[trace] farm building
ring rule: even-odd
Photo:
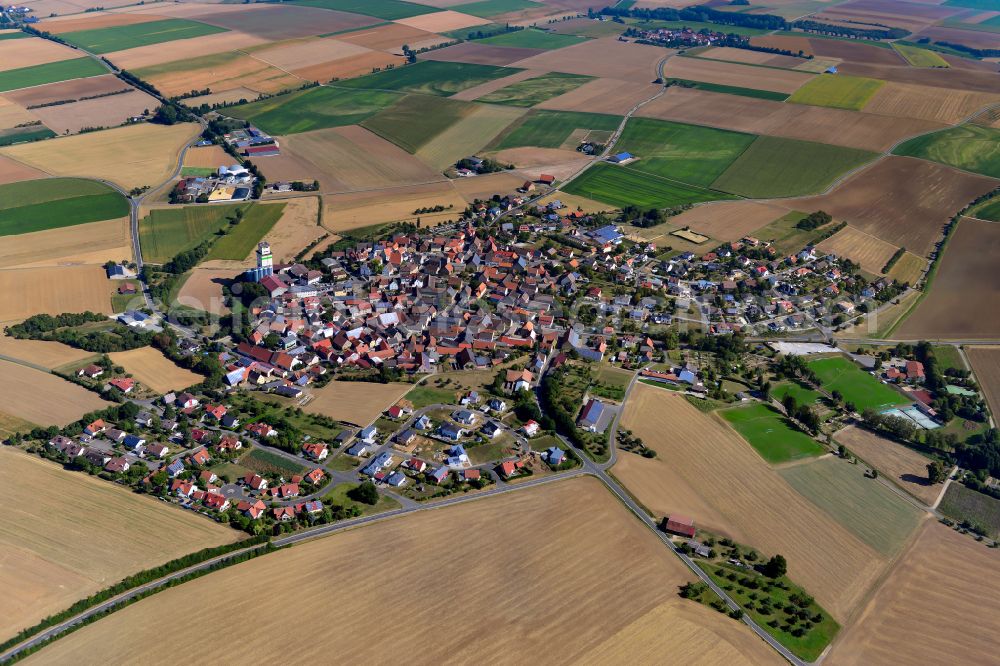
[[[663,524],[662,529],[666,532],[692,538],[696,532],[693,519],[678,515],[671,515],[663,519]]]

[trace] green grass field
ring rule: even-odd
[[[477,108],[475,104],[441,97],[422,95],[410,95],[401,98],[398,102],[363,121],[361,125],[411,153],[415,152],[435,138],[441,132],[455,124],[470,114]]]
[[[808,388],[796,382],[786,381],[776,384],[771,391],[771,395],[779,401],[782,401],[786,395],[790,395],[795,399],[797,404],[804,405],[812,405],[818,401],[822,396],[819,392]]]
[[[508,68],[477,64],[430,61],[423,61],[415,64],[382,71],[377,73],[345,81],[338,82],[337,86],[341,88],[399,91],[444,96],[449,96],[471,87],[499,78],[506,77],[522,70],[514,68]]]
[[[433,7],[397,0],[292,0],[292,4],[355,13],[388,20],[401,19],[434,12],[439,10]]]
[[[950,6],[959,7],[989,11],[1000,11],[1000,0],[946,0],[942,6]]]
[[[501,46],[540,49],[550,50],[557,49],[583,42],[586,38],[574,35],[552,33],[532,28],[501,34],[478,41],[480,43]]]
[[[806,213],[799,211],[793,211],[755,231],[754,235],[760,239],[772,242],[778,255],[786,255],[800,250],[807,245],[814,243],[816,238],[829,228],[825,225],[815,230],[807,230],[801,229],[796,226],[799,221],[806,217]]]
[[[744,407],[738,407],[720,411],[720,413],[733,427],[768,463],[776,464],[820,455],[826,451],[820,444],[804,433],[791,426],[781,414],[767,405],[759,403]]]
[[[921,512],[888,487],[874,479],[866,478],[864,465],[852,465],[837,458],[827,458],[807,464],[799,465],[780,470],[779,474],[797,491],[874,549],[889,557],[897,553],[920,522]]]
[[[753,143],[713,184],[714,188],[752,198],[765,198],[798,196],[821,192],[831,185],[841,175],[874,159],[878,155],[867,151],[793,139],[768,136],[760,136]]]
[[[860,111],[885,82],[880,80],[853,76],[821,74],[809,81],[797,90],[788,98],[788,102]]]
[[[784,101],[788,99],[789,95],[785,93],[742,87],[724,85],[684,79],[671,79],[692,88],[707,91],[768,100],[775,101]]]
[[[210,167],[182,167],[180,175],[184,177],[205,177],[214,175],[217,171],[217,169]]]
[[[254,447],[249,453],[242,456],[238,461],[239,465],[261,474],[274,475],[283,475],[286,479],[295,474],[302,474],[306,472],[306,468],[278,454],[268,450]]]
[[[562,189],[567,193],[583,196],[618,207],[622,207],[630,204],[645,208],[661,208],[672,207],[684,204],[718,200],[732,198],[727,194],[690,186],[634,170],[628,167],[615,166],[607,163],[601,163],[593,166]]]
[[[367,515],[379,513],[401,507],[399,501],[386,495],[380,495],[379,501],[374,505],[356,502],[348,497],[347,493],[361,484],[350,482],[345,482],[335,485],[323,498],[323,500],[333,505],[343,506],[347,508],[354,506],[358,508],[362,515]]]
[[[982,528],[993,538],[1000,536],[1000,500],[968,488],[958,483],[951,483],[941,501],[938,508],[944,515],[959,522],[968,520]]]
[[[988,201],[983,204],[971,214],[975,217],[981,219],[1000,222],[1000,196]]]
[[[65,33],[61,35],[64,40],[93,53],[101,54],[143,46],[209,35],[227,31],[226,29],[195,21],[184,19],[166,19],[143,23]]]
[[[15,128],[0,131],[0,146],[12,145],[17,143],[30,142],[53,137],[57,134],[45,126],[36,125],[31,127]]]
[[[480,97],[477,101],[481,102],[523,107],[531,107],[575,89],[591,80],[592,77],[554,72],[518,82]]]
[[[995,178],[1000,177],[1000,129],[967,124],[916,137],[899,145],[893,152],[898,155],[922,158]]]
[[[207,256],[206,260],[226,260],[243,261],[253,251],[257,244],[274,225],[281,216],[286,204],[254,204],[237,226],[215,243]]]
[[[18,31],[13,31],[15,32],[11,32],[0,34],[0,41],[12,39],[22,39],[30,36],[26,33]]]
[[[52,178],[0,185],[0,237],[46,230],[123,217],[129,215],[129,204],[123,196],[112,188],[96,181],[68,178]]]
[[[528,0],[482,0],[482,1],[452,6],[447,9],[483,18],[488,18],[512,12],[541,7],[542,4]]]
[[[357,124],[397,101],[401,97],[398,93],[374,90],[347,90],[340,88],[319,87],[297,92],[226,109],[226,115],[250,121],[263,130],[273,135],[283,135],[327,128]]]
[[[915,67],[930,68],[946,68],[950,66],[939,54],[932,51],[914,46],[902,44],[895,42],[892,46],[909,64]]]
[[[633,117],[628,122],[615,148],[615,152],[626,151],[641,159],[629,165],[631,169],[704,187],[710,186],[755,140],[755,135],[666,121]]]
[[[209,238],[227,224],[226,218],[238,209],[246,209],[248,204],[213,204],[209,205],[175,206],[162,209],[152,209],[139,223],[139,233],[144,259],[151,263],[165,263],[181,252],[193,248]]]
[[[823,387],[827,392],[839,391],[845,402],[852,402],[859,411],[869,408],[877,409],[906,404],[910,402],[902,395],[862,370],[847,358],[837,356],[819,359],[808,362],[808,367],[814,371]]]
[[[84,57],[0,72],[0,92],[3,92],[73,79],[97,76],[108,73],[108,70],[92,58]]]
[[[524,147],[559,148],[570,136],[577,129],[604,131],[615,131],[621,123],[621,117],[612,115],[577,112],[534,110],[512,125],[493,142],[489,149],[496,150]]]

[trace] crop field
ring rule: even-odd
[[[446,9],[442,11],[397,20],[396,22],[410,27],[430,32],[449,34],[450,32],[472,27],[489,24],[490,20],[465,13]]]
[[[753,135],[732,132],[694,125],[689,125],[643,118],[632,118],[625,127],[614,150],[630,152],[640,160],[627,166],[631,169],[703,187],[710,186],[756,139]]]
[[[294,0],[295,4],[345,12],[360,14],[388,20],[400,19],[423,14],[434,12],[435,8],[400,0]]]
[[[446,37],[397,23],[386,23],[366,29],[359,29],[336,36],[338,41],[354,44],[371,49],[400,52],[402,45],[406,44],[414,48],[442,43],[450,40]]]
[[[2,154],[54,175],[98,178],[112,181],[127,190],[135,187],[159,185],[170,176],[177,163],[178,154],[183,146],[195,133],[195,127],[182,123],[171,126],[144,123],[35,143],[0,148]]]
[[[162,93],[178,95],[191,91],[193,85],[198,89],[208,88],[226,96],[230,90],[244,90],[234,101],[242,99],[254,100],[262,93],[273,94],[297,88],[302,85],[302,79],[250,56],[237,51],[218,52],[165,63],[152,63],[133,69],[136,75],[156,86]],[[224,33],[221,37],[227,37],[230,33]]]
[[[557,34],[531,28],[505,33],[481,40],[482,43],[498,46],[526,48],[549,50],[562,48],[583,42],[585,38],[573,35]]]
[[[9,40],[0,41],[0,72],[20,69],[74,58],[79,55],[72,49],[55,42],[35,37],[15,41]]]
[[[373,191],[366,191],[324,196],[323,227],[337,234],[347,230],[388,222],[403,221],[415,222],[419,218],[425,226],[458,219],[460,213],[469,203],[459,195],[451,184],[443,180],[439,182]],[[415,214],[415,210],[439,205],[445,207],[445,211],[431,214]]]
[[[722,174],[713,184],[715,188],[753,198],[789,197],[818,192],[828,187],[841,175],[873,159],[877,155],[867,151],[793,139],[765,136],[759,136]]]
[[[521,147],[560,148],[575,130],[615,131],[621,122],[621,117],[601,114],[536,110],[525,115],[520,122],[514,123],[491,144],[491,148],[498,150]]]
[[[20,320],[39,313],[54,314],[87,311],[111,313],[109,283],[102,266],[91,265],[87,266],[70,266],[55,268],[37,268],[0,270],[0,321]]]
[[[369,48],[336,39],[324,38],[312,38],[283,43],[254,49],[251,55],[282,70],[294,72],[299,69],[304,69],[371,52]]]
[[[44,341],[25,339],[17,339],[0,333],[0,355],[14,359],[26,361],[35,365],[51,369],[75,362],[94,356],[93,353],[71,347],[58,342]]]
[[[903,118],[915,118],[950,124],[958,123],[989,104],[1000,101],[1000,94],[968,90],[960,90],[908,83],[889,81],[875,94],[864,108],[864,112]]]
[[[994,267],[1000,248],[1000,229],[995,223],[963,218],[948,243],[927,295],[894,334],[914,339],[943,339],[994,338],[1000,324],[1000,315],[995,308],[984,308],[980,305],[994,302],[1000,287]]]
[[[640,384],[632,389],[622,423],[658,453],[658,458],[650,460],[629,456],[629,466],[612,470],[634,496],[658,516],[682,511],[693,518],[697,525],[768,553],[782,553],[788,561],[789,577],[804,588],[841,623],[865,598],[886,564],[885,558],[808,500],[801,496],[730,428],[713,415],[701,412],[682,396]]]
[[[994,637],[1000,629],[1000,566],[994,552],[966,535],[962,535],[933,520],[926,520],[916,540],[903,556],[854,624],[839,636],[826,662],[832,666],[867,663],[940,663],[958,660],[970,663],[989,663],[995,655]]]
[[[220,3],[196,5],[197,9],[183,8],[180,15],[258,38],[263,41],[274,42],[320,35],[327,35],[371,26],[380,23],[379,19],[369,16],[290,3],[279,6],[252,4],[248,7],[233,7]]]
[[[725,201],[697,206],[672,218],[671,222],[682,227],[686,226],[699,233],[721,241],[736,241],[748,235],[752,235],[755,231],[786,214],[786,209],[775,204],[741,200],[743,201]]]
[[[888,157],[853,175],[828,195],[789,202],[791,206],[803,211],[824,210],[835,218],[849,221],[854,227],[897,246],[903,246],[915,254],[926,256],[941,237],[943,226],[956,212],[975,198],[992,190],[997,182],[984,177],[963,173],[939,164],[910,158]]]
[[[437,61],[481,64],[485,65],[506,66],[512,63],[545,52],[539,49],[518,48],[497,46],[482,44],[480,39],[473,42],[464,42],[440,49],[434,50],[423,55],[423,59]],[[457,94],[467,95],[476,88],[469,88]],[[526,70],[536,74],[546,71],[542,70]]]
[[[932,505],[940,494],[942,485],[931,485],[927,480],[927,465],[930,460],[913,450],[869,431],[855,426],[850,426],[835,434],[835,441],[845,446],[848,451],[879,471],[882,476],[892,480],[895,484],[927,505]]]
[[[792,94],[788,102],[853,110],[862,110],[884,83],[883,81],[861,77],[839,75],[820,75],[807,83]]]
[[[271,247],[272,255],[277,263],[293,262],[295,255],[326,232],[318,223],[319,198],[315,197],[301,197],[286,200],[281,218],[264,237]]]
[[[205,260],[228,260],[241,261],[251,254],[259,241],[270,231],[282,214],[285,203],[275,204],[255,204],[248,210],[240,223],[227,234],[215,242]]]
[[[893,44],[893,48],[911,65],[915,67],[944,68],[949,67],[948,62],[937,53],[928,49],[902,44],[897,42]]]
[[[224,304],[223,284],[232,284],[244,270],[234,268],[216,267],[218,262],[207,262],[192,269],[184,281],[176,297],[177,304],[219,316],[229,313],[230,309]]]
[[[502,131],[520,118],[525,112],[523,108],[491,105],[476,105],[473,112],[438,134],[415,153],[423,161],[437,169],[442,170],[456,163],[459,159],[475,153],[495,139]],[[479,198],[488,198],[498,191],[494,190]],[[485,182],[482,176],[469,180]],[[455,181],[456,187],[461,187],[460,183]]]
[[[3,98],[23,107],[42,105],[94,95],[101,95],[130,89],[130,87],[116,77],[110,74],[82,79],[77,79],[48,84],[16,91],[11,91],[4,94]]]
[[[122,352],[114,352],[109,354],[112,362],[125,368],[126,372],[147,387],[158,393],[164,393],[181,390],[198,383],[204,380],[202,376],[180,367],[168,359],[158,350],[151,347],[145,347]]]
[[[145,110],[153,110],[160,104],[155,98],[134,88],[126,93],[105,97],[46,107],[32,110],[43,123],[57,134],[75,133],[89,127],[110,126],[120,125],[132,117],[141,116]]]
[[[573,74],[551,73],[524,80],[478,98],[479,101],[484,102],[524,107],[531,107],[555,97],[575,89],[591,80],[587,77]]]
[[[5,556],[0,576],[0,584],[6,592],[0,604],[0,636],[4,639],[96,591],[112,585],[125,576],[201,549],[234,541],[240,533],[190,513],[172,507],[85,474],[67,472],[60,466],[3,446],[0,452],[0,478],[5,510],[0,538]]]
[[[1000,346],[985,347],[981,346],[965,347],[965,352],[971,365],[976,379],[986,399],[991,411],[995,415],[1000,415]]]
[[[226,31],[225,29],[199,22],[182,19],[165,19],[157,21],[65,33],[61,37],[68,42],[81,47],[93,53],[101,54],[143,46],[203,36]]]
[[[391,106],[363,121],[362,125],[376,134],[391,141],[408,152],[413,153],[446,129],[474,112],[477,107],[473,104],[445,98],[423,95],[407,95]]]
[[[512,63],[513,67],[570,73],[635,82],[649,85],[657,76],[657,65],[665,54],[662,48],[654,46],[620,42],[614,36],[586,41],[560,49],[546,52]]]
[[[692,58],[671,58],[663,68],[664,77],[738,87],[745,87],[751,80],[755,89],[788,94],[792,93],[815,78],[814,75],[790,70],[771,69],[739,64]]]
[[[779,664],[779,657],[745,627],[709,608],[677,597],[677,587],[689,579],[689,572],[595,480],[575,479],[383,522],[370,527],[346,531],[221,571],[156,595],[81,630],[43,650],[40,659],[53,662],[100,654],[129,663],[156,660],[155,633],[192,634],[205,623],[217,625],[253,612],[262,596],[277,600],[295,590],[295,598],[319,614],[342,617],[318,638],[308,623],[289,623],[286,618],[265,614],[254,623],[227,625],[233,641],[206,640],[196,648],[207,659],[302,659],[328,646],[349,663],[377,660],[379,647],[367,638],[372,615],[397,626],[404,624],[418,635],[430,635],[445,622],[453,638],[421,646],[421,657],[436,662],[454,657],[453,644],[494,644],[515,631],[520,638],[505,649],[504,659],[605,663],[654,660],[669,649],[672,656],[686,662],[701,658],[724,664]],[[447,595],[427,595],[422,586],[413,584],[450,557],[465,563],[455,582],[481,592],[462,605]],[[350,574],[359,549],[365,550],[369,563],[383,573],[378,579]],[[227,604],[209,604],[197,615],[183,610],[203,598],[226,597]],[[627,560],[632,563],[611,579],[602,573],[607,562]],[[576,507],[587,505],[594,525],[581,531]],[[571,569],[595,584],[580,586],[578,577],[551,574],[552,567]],[[109,649],[108,638],[127,630],[141,640],[117,641]],[[575,621],[567,624],[555,609],[573,607]],[[494,573],[499,570],[517,572],[517,586]],[[471,611],[484,620],[473,625],[461,620]],[[271,640],[274,631],[284,631],[288,643]],[[397,591],[391,598],[376,592],[385,585]],[[565,641],[551,642],[551,634],[558,633]]]
[[[661,208],[731,198],[724,193],[694,187],[624,167],[601,163],[591,168],[562,188],[567,192],[620,207],[632,204],[644,208]]]
[[[1000,533],[1000,500],[993,497],[968,488],[958,482],[952,482],[948,487],[938,507],[941,513],[957,522],[969,521],[979,527],[991,538],[995,539]]]
[[[817,249],[843,257],[847,257],[861,266],[863,270],[879,275],[887,262],[899,248],[859,230],[852,226],[848,226],[817,245]]]
[[[494,79],[514,74],[517,70],[509,68],[475,64],[431,61],[423,61],[416,64],[380,72],[348,81],[339,82],[338,86],[353,89],[365,89],[392,90],[433,95],[449,96],[461,91]]]
[[[782,415],[772,408],[763,404],[725,410],[720,413],[747,442],[769,463],[777,464],[820,455],[826,451],[819,443],[790,424]]]
[[[27,181],[0,186],[0,237],[41,231],[127,216],[130,208],[123,196],[108,186],[94,181],[65,178]]]
[[[334,380],[324,387],[313,391],[314,399],[303,407],[304,411],[323,415],[360,426],[365,426],[372,422],[384,411],[393,405],[409,391],[413,385],[404,383],[379,383],[339,381]]]
[[[790,96],[786,93],[751,88],[699,81],[673,78],[670,81],[678,84],[685,89],[694,89],[702,91],[767,100],[777,102],[783,102]]]
[[[621,81],[613,79],[593,79],[579,87],[542,103],[537,107],[543,109],[596,113],[621,116],[638,104],[655,94],[655,90],[651,85],[630,81]]]
[[[109,260],[119,261],[132,258],[128,217],[115,219],[4,237],[4,242],[0,248],[0,266],[7,268],[22,268],[79,264],[102,264]]]
[[[541,4],[528,0],[480,0],[475,2],[458,4],[451,6],[453,10],[468,14],[485,18],[489,18],[513,12],[529,9],[540,8]]]
[[[894,154],[931,160],[968,171],[996,178],[1000,177],[1000,129],[996,129],[972,124],[967,124],[914,138],[897,147]]]
[[[3,92],[73,79],[97,76],[108,73],[105,68],[90,58],[84,57],[9,70],[0,72],[0,92]]]
[[[85,413],[101,409],[113,404],[100,398],[97,394],[51,374],[7,361],[0,361],[0,368],[6,381],[0,389],[0,397],[4,405],[4,412],[42,426],[54,426],[62,427],[78,419]]]
[[[873,376],[863,371],[851,361],[841,356],[813,360],[806,363],[808,367],[815,372],[824,389],[829,392],[838,391],[842,394],[844,401],[853,403],[859,411],[869,408],[877,409],[910,403],[902,394],[883,384]]]
[[[916,284],[923,273],[927,266],[927,260],[924,258],[907,251],[900,258],[890,270],[888,276],[901,282],[905,282],[911,285]]]
[[[181,252],[195,247],[212,236],[227,224],[226,218],[246,205],[212,205],[172,206],[168,208],[151,209],[146,216],[140,219],[139,227],[140,239],[144,260],[153,263],[165,263]]]
[[[397,101],[400,96],[396,93],[378,90],[347,90],[329,87],[322,87],[275,97],[227,109],[227,115],[247,120],[273,135],[282,135],[319,129],[357,124]]]

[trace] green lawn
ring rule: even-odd
[[[561,48],[583,42],[586,38],[574,35],[553,33],[531,28],[502,34],[477,41],[481,43],[502,46],[551,50]]]
[[[966,366],[962,359],[961,354],[958,348],[951,345],[935,345],[933,348],[933,354],[937,362],[939,368],[943,370],[950,368],[965,370]]]
[[[483,18],[488,18],[516,11],[534,8],[538,8],[544,6],[539,3],[526,0],[482,0],[482,1],[452,6],[447,9]]]
[[[129,205],[125,198],[111,187],[95,181],[70,178],[53,178],[0,185],[0,236],[9,236],[123,217],[129,215]]]
[[[202,204],[187,206],[175,206],[163,209],[152,209],[139,223],[139,233],[144,259],[151,263],[165,263],[181,252],[195,247],[212,236],[227,224],[226,218],[239,209],[246,211],[248,204]]]
[[[925,159],[996,178],[1000,177],[1000,129],[967,124],[920,136],[903,143],[894,150],[894,154]]]
[[[615,131],[621,123],[621,117],[613,115],[576,112],[533,110],[513,124],[498,137],[489,148],[496,150],[524,147],[559,148],[576,129],[607,131]]]
[[[182,167],[180,175],[184,177],[203,177],[215,175],[218,169],[209,167]]]
[[[720,413],[744,439],[746,439],[767,462],[776,464],[820,455],[826,451],[820,444],[804,433],[791,426],[781,414],[767,405],[757,403],[753,405],[722,410]]]
[[[681,83],[685,86],[701,90],[768,100],[775,101],[784,101],[788,99],[789,95],[785,93],[776,92],[743,87],[733,86],[683,79],[670,79]]]
[[[241,222],[226,235],[216,241],[205,260],[230,260],[241,261],[246,259],[254,249],[258,243],[274,225],[281,216],[285,205],[286,204],[254,204],[245,215]]]
[[[839,75],[823,74],[817,76],[798,89],[788,98],[788,102],[854,110],[861,110],[885,82],[880,80],[862,77]]]
[[[415,409],[419,409],[434,404],[456,404],[456,390],[451,388],[439,388],[426,384],[416,386],[405,395],[405,398],[413,403]]]
[[[877,409],[906,404],[910,402],[902,395],[862,370],[851,361],[841,356],[836,356],[809,361],[807,366],[815,372],[824,389],[831,393],[835,390],[840,392],[845,402],[852,402],[859,411],[869,408]]]
[[[874,159],[878,155],[869,151],[800,140],[768,136],[761,136],[711,185],[717,189],[751,198],[791,197],[822,192],[844,173]]]
[[[73,59],[37,65],[0,72],[0,92],[3,92],[73,79],[97,76],[107,74],[108,70],[94,59],[87,57]]]
[[[398,0],[291,0],[293,4],[354,13],[389,20],[401,19],[434,12],[440,11],[434,7]]]
[[[532,107],[547,100],[566,93],[590,81],[592,77],[554,72],[524,80],[510,85],[481,97],[476,101],[522,107]]]
[[[626,166],[616,166],[606,163],[599,163],[590,168],[580,176],[561,189],[570,194],[580,195],[618,207],[632,204],[644,208],[666,208],[685,204],[733,198],[724,193],[690,186],[638,171]]]
[[[815,238],[826,232],[829,226],[825,225],[815,230],[803,230],[796,226],[799,221],[806,217],[806,213],[798,211],[793,211],[753,232],[756,238],[773,243],[778,255],[786,255],[800,250],[807,245],[813,243]],[[831,221],[830,226],[834,225]]]
[[[948,488],[938,507],[943,514],[959,522],[967,520],[984,529],[991,538],[997,538],[1000,534],[1000,500],[968,488],[958,483],[951,483]]]
[[[422,61],[412,65],[403,66],[345,81],[338,82],[337,87],[355,89],[388,90],[445,96],[449,96],[480,84],[517,73],[520,69],[468,63]]]
[[[351,90],[329,87],[317,87],[304,91],[296,92],[226,109],[226,115],[250,121],[258,127],[273,135],[283,135],[327,128],[357,124],[400,99],[399,93],[376,90]]]
[[[361,125],[411,153],[415,153],[439,134],[476,110],[476,104],[441,97],[424,95],[407,95],[391,106],[364,120]]]
[[[896,554],[920,522],[921,512],[891,489],[877,480],[866,477],[864,465],[853,465],[836,458],[827,458],[807,464],[792,466],[778,472],[797,491],[878,552],[890,557]]]
[[[641,159],[629,165],[631,169],[704,187],[710,186],[755,140],[755,135],[729,131],[681,123],[633,117],[628,122],[615,148],[616,152],[626,151]]]
[[[896,42],[892,46],[909,64],[915,67],[930,68],[946,68],[950,66],[939,54],[929,50]]]
[[[264,449],[254,447],[250,452],[242,456],[238,461],[239,465],[261,474],[283,476],[287,479],[294,474],[303,474],[307,471],[305,467],[277,453]]]
[[[354,506],[358,507],[362,515],[368,515],[382,512],[398,508],[401,506],[397,500],[391,497],[381,494],[378,502],[374,505],[357,502],[348,497],[347,493],[357,487],[359,483],[344,482],[336,485],[323,497],[323,501],[329,504],[343,506],[347,508]]]
[[[93,53],[101,54],[143,46],[209,35],[228,31],[223,28],[196,21],[175,18],[136,24],[64,33],[59,36],[66,41]]]
[[[818,401],[822,396],[819,392],[808,388],[796,382],[786,381],[779,383],[772,387],[771,395],[780,402],[786,395],[790,395],[795,399],[797,404],[804,405],[812,405]]]
[[[33,125],[28,127],[12,128],[5,130],[0,130],[0,146],[12,145],[18,143],[30,142],[54,137],[57,134],[48,128],[41,125]]]

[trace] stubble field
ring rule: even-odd
[[[96,312],[111,313],[109,281],[102,266],[84,265],[53,268],[35,268],[0,270],[0,321],[20,320],[39,313],[55,314],[88,310]]]
[[[792,93],[812,79],[813,75],[796,71],[773,69],[690,58],[672,58],[666,64],[663,70],[666,77],[739,87],[745,87],[782,93]],[[753,82],[750,87],[747,82]]]
[[[0,333],[0,355],[20,360],[51,369],[93,356],[91,352],[80,350],[58,342],[43,341],[14,338]]]
[[[277,263],[291,263],[297,253],[325,233],[323,229],[318,223],[318,215],[319,201],[317,197],[304,197],[287,200],[282,215],[272,229],[263,238],[270,244],[273,257]]]
[[[777,204],[749,201],[712,202],[697,206],[670,219],[671,223],[683,227],[688,226],[694,231],[722,241],[736,241],[748,235],[752,236],[755,231],[780,218],[788,212],[785,208]]]
[[[882,476],[892,480],[895,484],[926,504],[932,505],[943,490],[941,485],[931,485],[927,480],[927,471],[926,466],[930,460],[919,453],[864,429],[852,425],[836,433],[835,439],[839,444],[843,444],[849,451],[880,471]]]
[[[109,260],[118,261],[131,258],[131,251],[128,217],[96,222],[5,237],[0,249],[0,264],[5,268],[21,268],[86,264],[102,264]]]
[[[851,226],[847,226],[839,232],[818,244],[817,249],[835,254],[842,257],[847,257],[861,265],[862,269],[874,274],[881,274],[882,268],[898,249],[891,244],[874,237]]]
[[[180,367],[168,359],[158,350],[151,347],[144,347],[122,352],[114,352],[108,355],[114,363],[121,366],[138,381],[158,393],[165,393],[184,389],[203,380],[202,376]]]
[[[0,398],[4,406],[3,412],[43,426],[54,426],[62,427],[80,418],[83,414],[109,406],[113,404],[100,398],[97,394],[58,377],[32,368],[6,361],[0,361],[0,365],[5,381],[0,388]]]
[[[360,426],[366,426],[405,395],[414,385],[405,383],[379,383],[340,381],[334,380],[325,386],[312,392],[314,399],[302,407],[305,411],[320,414]]]

